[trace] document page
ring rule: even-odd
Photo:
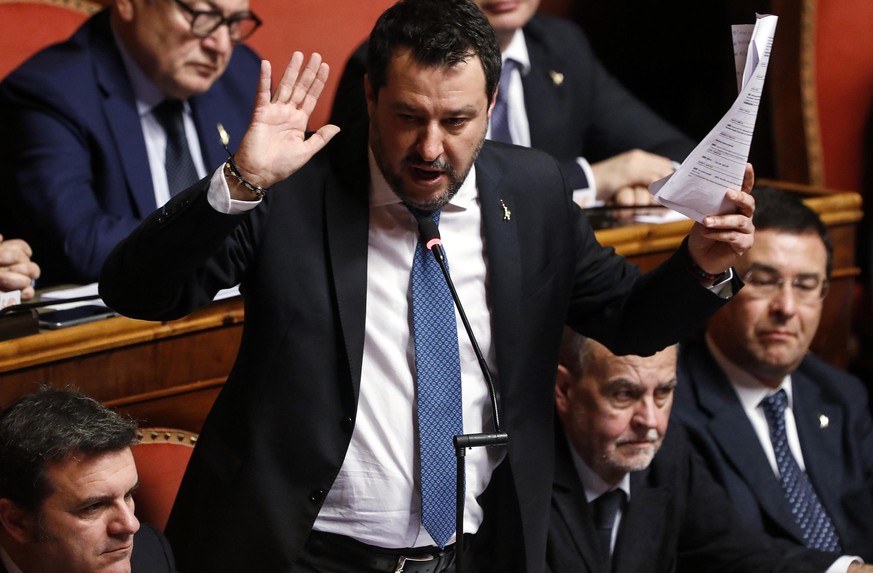
[[[673,174],[651,184],[649,189],[657,202],[700,222],[707,215],[722,214],[734,210],[734,205],[725,199],[726,189],[740,190],[747,162],[777,22],[777,16],[759,14],[754,25],[734,26],[732,30],[739,91],[739,95],[730,109]]]

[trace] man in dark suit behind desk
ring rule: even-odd
[[[718,481],[723,485],[748,526],[794,543],[816,546],[824,542],[845,553],[873,561],[873,420],[868,409],[869,398],[861,382],[809,353],[809,346],[817,330],[833,264],[833,252],[826,228],[817,215],[795,196],[774,190],[755,190],[759,208],[755,214],[756,242],[738,266],[747,285],[734,301],[708,321],[705,338],[684,343],[680,352],[679,382],[673,416],[685,425],[693,443]],[[795,515],[817,516],[815,529],[803,527],[811,520],[795,520]]]
[[[577,201],[584,206],[596,201],[614,201],[620,204],[647,204],[652,201],[646,187],[649,183],[673,172],[673,161],[681,162],[694,147],[694,142],[651,110],[612,77],[595,55],[583,31],[571,21],[537,12],[540,0],[495,1],[475,0],[497,33],[504,61],[511,60],[514,68],[501,77],[499,98],[505,99],[508,135],[513,143],[545,151],[558,159]],[[367,45],[363,45],[350,57],[339,83],[330,121],[342,127],[366,114],[363,86]],[[492,122],[490,138],[511,141],[496,132]]]
[[[738,212],[708,218],[666,264],[647,276],[597,241],[582,212],[569,201],[568,188],[555,160],[542,152],[484,140],[501,66],[499,44],[483,14],[468,0],[403,0],[384,12],[371,34],[367,97],[371,122],[339,133],[327,125],[306,140],[303,132],[328,73],[316,54],[305,67],[296,53],[271,98],[269,65],[265,63],[252,123],[233,161],[147,218],[109,257],[100,279],[103,300],[125,315],[155,320],[181,316],[210,301],[218,289],[241,282],[247,318],[237,362],[203,427],[167,528],[182,571],[395,571],[449,571],[457,557],[452,532],[435,532],[424,507],[425,479],[417,469],[432,458],[418,454],[423,427],[444,418],[417,418],[427,364],[417,353],[454,348],[458,355],[435,361],[459,371],[439,379],[462,387],[461,403],[446,412],[463,416],[463,432],[490,431],[493,427],[488,390],[460,320],[438,332],[449,340],[438,344],[417,324],[419,272],[417,217],[437,217],[452,276],[500,395],[501,418],[510,437],[506,450],[477,448],[467,453],[465,532],[474,534],[469,557],[485,571],[542,571],[544,561],[551,481],[553,426],[552,384],[562,327],[565,321],[620,351],[652,352],[681,338],[732,293],[729,268],[752,241],[752,197],[740,191],[727,192]],[[454,454],[450,438],[433,450],[451,460],[444,466],[454,491]],[[441,274],[432,292],[449,294]]]
[[[110,7],[89,19],[69,40],[41,51],[10,74],[0,85],[0,124],[5,129],[0,142],[0,169],[6,180],[0,194],[0,232],[27,240],[43,270],[40,285],[95,282],[106,256],[147,214],[220,163],[226,155],[215,135],[219,121],[234,137],[234,148],[246,126],[252,108],[259,58],[245,45],[234,45],[258,26],[246,0],[218,0],[192,8],[186,0],[113,0]],[[184,149],[164,152],[170,139],[162,122],[182,121]],[[185,158],[181,187],[174,185],[164,166],[166,157]],[[164,119],[160,112],[162,101],[184,101],[181,112],[173,111],[173,119]]]
[[[47,388],[18,399],[0,412],[0,573],[175,573],[175,564],[168,542],[156,528],[139,522],[134,514],[134,492],[138,484],[137,471],[130,447],[136,443],[137,424],[76,391]]]
[[[616,573],[718,572],[727,573],[830,571],[840,555],[807,549],[783,540],[773,540],[744,526],[727,496],[693,450],[680,423],[667,428],[676,384],[677,346],[670,347],[650,357],[615,356],[597,342],[565,329],[555,390],[557,412],[563,427],[556,438],[556,464],[548,558],[549,567],[556,573],[612,571]],[[841,571],[873,571],[873,567],[845,558],[847,562]]]

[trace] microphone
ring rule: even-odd
[[[456,538],[455,569],[456,573],[463,573],[463,555],[465,547],[464,532],[465,451],[467,448],[484,446],[489,447],[504,445],[508,442],[508,434],[502,430],[492,376],[477,342],[453,283],[447,267],[437,224],[428,216],[416,216],[421,240],[427,249],[432,253],[441,270],[472,346],[487,386],[490,399],[495,431],[491,433],[461,434],[454,436],[453,441],[456,453],[457,465],[456,488]]]
[[[495,390],[491,374],[468,320],[462,304],[458,296],[447,267],[438,226],[429,216],[417,217],[421,241],[434,256],[445,279],[475,354],[488,388],[495,430],[493,434],[463,435],[469,439],[463,441],[470,444],[468,447],[506,444],[509,436],[503,432],[500,421]],[[475,440],[471,438],[479,435]]]

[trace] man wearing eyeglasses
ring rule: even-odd
[[[756,190],[755,244],[735,267],[746,283],[740,293],[708,321],[704,339],[684,344],[680,353],[679,372],[673,415],[686,426],[694,443],[748,525],[775,537],[838,555],[855,555],[873,562],[873,427],[862,382],[807,352],[819,324],[832,267],[833,251],[825,227],[817,215],[796,197],[771,189]],[[838,558],[828,572],[847,570],[847,557]]]
[[[227,157],[215,130],[220,122],[231,135],[230,151],[234,150],[249,121],[259,72],[259,56],[241,43],[261,25],[246,0],[113,0],[108,8],[89,19],[69,40],[43,50],[12,72],[0,85],[0,124],[5,128],[0,143],[0,170],[7,179],[0,196],[0,232],[27,240],[44,271],[39,285],[95,282],[106,256],[146,215],[220,164]]]

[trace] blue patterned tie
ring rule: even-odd
[[[503,64],[499,84],[499,88],[495,105],[492,111],[491,122],[491,133],[490,138],[495,141],[499,141],[507,143],[513,143],[509,127],[508,106],[508,98],[510,82],[513,71],[518,63],[511,59],[507,59]]]
[[[787,404],[787,395],[783,388],[761,402],[769,427],[782,487],[793,513],[796,522],[801,529],[805,545],[810,548],[831,552],[841,552],[840,545],[834,526],[822,505],[807,475],[799,466],[789,448],[785,426],[785,411]]]
[[[183,115],[184,102],[174,99],[166,99],[153,109],[153,113],[165,131],[167,136],[165,162],[169,192],[171,197],[184,190],[199,180],[189,147],[184,128]]]
[[[456,471],[453,437],[463,432],[460,365],[454,304],[448,286],[433,255],[419,239],[415,252],[412,270],[412,300],[415,349],[422,512],[422,524],[440,548],[444,547],[455,532],[455,499]],[[436,211],[429,215],[438,225],[440,212]]]

